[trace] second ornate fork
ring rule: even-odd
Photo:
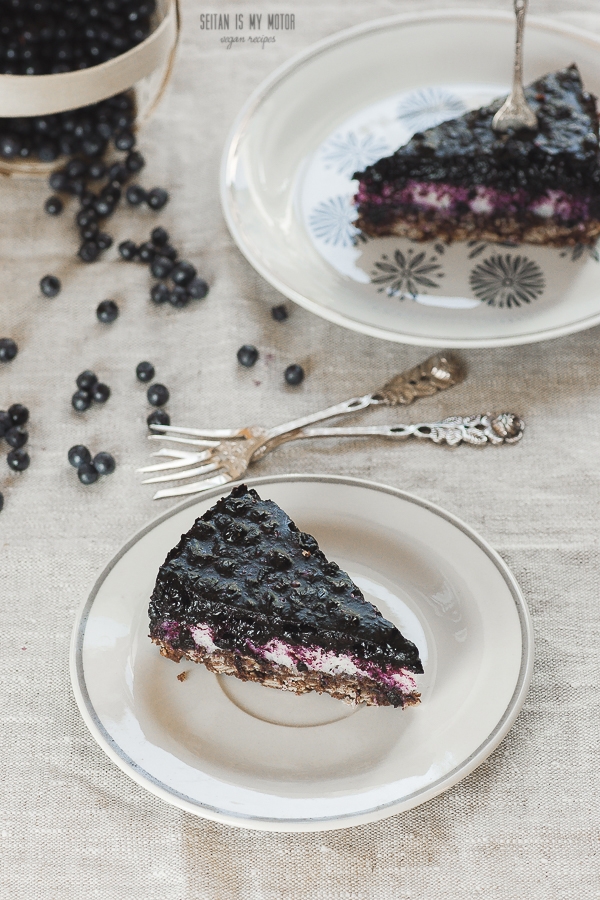
[[[429,440],[434,443],[455,446],[463,442],[479,446],[487,444],[496,445],[517,443],[522,437],[525,425],[520,418],[509,412],[493,416],[489,414],[463,417],[455,416],[433,423],[418,423],[413,425],[334,427],[305,428],[283,434],[260,446],[248,460],[247,465],[258,460],[281,444],[301,439],[331,437],[384,437],[398,439],[416,438]],[[162,475],[154,475],[143,482],[149,484],[181,480],[225,468],[226,447],[233,442],[226,440],[217,444],[218,451],[208,450],[193,452],[164,449],[153,455],[171,457],[171,462],[152,465],[139,470],[145,473],[169,472]],[[222,481],[207,479],[184,487],[159,491],[154,499],[185,494],[202,492],[208,483],[212,486],[234,480],[230,477]],[[175,474],[173,470],[199,463],[204,464]],[[240,449],[238,443],[235,449]]]
[[[379,390],[361,397],[356,397],[321,411],[269,429],[259,426],[252,426],[240,429],[200,429],[153,425],[152,430],[160,433],[151,435],[150,440],[165,440],[202,448],[201,452],[194,454],[172,450],[162,450],[156,455],[172,457],[172,462],[145,468],[140,471],[182,470],[169,476],[157,476],[165,480],[176,480],[201,475],[202,481],[161,491],[155,495],[155,499],[166,497],[187,495],[208,490],[240,478],[253,460],[259,458],[261,449],[264,453],[268,444],[293,434],[314,423],[338,416],[357,412],[373,405],[397,406],[409,404],[421,397],[430,396],[464,381],[465,369],[460,360],[450,354],[444,355],[438,354],[409,370],[396,376]],[[194,468],[183,471],[193,461]]]

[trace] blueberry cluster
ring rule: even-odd
[[[134,101],[130,93],[122,93],[92,105],[51,115],[0,119],[0,158],[11,160],[34,158],[42,162],[50,163],[62,156],[74,157],[80,154],[88,159],[97,160],[104,156],[112,139],[117,148],[129,149],[133,147],[131,130],[135,119]],[[63,192],[82,193],[80,174],[68,174],[69,188],[54,188]],[[51,203],[45,210],[54,216],[61,210],[54,208],[56,203]],[[0,23],[0,43],[3,27]]]
[[[29,418],[29,411],[23,404],[15,403],[6,411],[0,411],[0,435],[12,449],[7,454],[7,464],[13,471],[23,471],[28,468],[30,461],[29,453],[23,449],[28,440],[29,434],[24,428]]]
[[[18,351],[18,347],[15,341],[10,338],[0,338],[0,362],[11,362],[17,355]]]
[[[40,281],[40,290],[47,298],[53,298],[59,294],[62,286],[60,281],[55,275],[45,275]]]
[[[99,476],[112,474],[115,471],[116,465],[114,458],[110,453],[103,451],[96,454],[93,458],[88,448],[84,445],[74,445],[68,452],[68,461],[77,471],[78,477],[81,483],[85,485],[90,485],[96,482]]]
[[[156,7],[155,0],[52,0],[0,0],[0,36],[1,40],[0,73],[15,75],[57,74],[92,67],[122,54],[146,39],[151,31],[151,17]]]
[[[170,425],[170,418],[167,412],[160,408],[168,402],[170,396],[168,388],[159,383],[154,383],[149,386],[147,390],[147,399],[151,406],[158,407],[147,418],[147,422],[148,426],[155,425]],[[136,366],[136,376],[139,381],[143,383],[147,383],[152,381],[155,375],[155,369],[151,362],[143,361]]]
[[[92,402],[101,403],[105,403],[108,399],[110,395],[110,388],[105,384],[99,381],[95,373],[89,370],[85,370],[77,377],[76,382],[78,390],[73,394],[71,402],[74,409],[79,412],[83,412],[90,408]]]
[[[179,259],[178,251],[169,243],[169,233],[163,228],[159,226],[152,230],[149,241],[144,242],[138,246],[131,240],[122,241],[118,248],[123,260],[141,262],[149,266],[153,276],[160,280],[152,287],[150,295],[152,301],[157,304],[169,303],[178,308],[187,306],[192,299],[202,299],[207,295],[209,288],[206,282],[198,276],[196,268],[189,262]],[[170,280],[171,286],[165,283],[166,278]]]

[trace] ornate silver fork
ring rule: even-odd
[[[305,428],[283,434],[262,445],[252,456],[248,464],[254,462],[284,443],[302,439],[320,437],[371,437],[375,436],[399,439],[417,438],[430,440],[434,443],[455,446],[463,442],[479,446],[487,444],[495,445],[517,443],[522,437],[525,425],[522,419],[510,412],[496,415],[488,414],[463,417],[454,416],[435,423],[400,424],[389,426],[364,426]],[[141,482],[147,484],[182,480],[215,470],[215,462],[174,474],[173,469],[203,462],[210,458],[211,451],[193,452],[162,450],[155,456],[172,456],[175,462],[158,464],[141,468],[139,472],[152,473],[169,470],[168,474],[155,476]],[[159,491],[154,499],[179,494],[201,492],[208,480],[171,491]]]
[[[407,371],[396,376],[379,390],[361,397],[356,397],[321,411],[269,429],[259,426],[252,426],[240,429],[198,429],[173,426],[152,426],[153,430],[160,433],[149,436],[151,440],[166,440],[202,448],[202,452],[191,455],[189,451],[163,450],[155,455],[171,457],[172,461],[155,467],[145,467],[141,472],[182,469],[191,463],[195,466],[191,469],[175,473],[175,480],[202,475],[202,480],[195,483],[159,491],[154,499],[187,495],[208,490],[240,478],[253,460],[261,457],[259,451],[266,452],[266,445],[275,440],[294,433],[315,422],[342,415],[357,412],[373,405],[408,405],[418,398],[433,395],[463,381],[466,373],[462,362],[452,354],[438,354]],[[174,480],[172,476],[161,476],[165,480]],[[205,477],[216,472],[220,474]]]

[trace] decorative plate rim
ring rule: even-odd
[[[221,205],[226,224],[237,247],[256,272],[282,294],[319,317],[358,333],[406,345],[461,349],[518,346],[557,338],[582,331],[600,324],[600,312],[567,323],[517,335],[498,335],[492,338],[449,338],[429,337],[393,331],[358,321],[347,314],[337,312],[304,295],[272,273],[260,260],[246,243],[236,223],[230,189],[230,175],[232,160],[247,123],[259,106],[279,83],[307,62],[339,43],[393,26],[445,21],[470,20],[507,23],[515,20],[512,13],[502,11],[457,9],[448,11],[433,10],[416,13],[404,13],[369,21],[340,31],[312,44],[275,69],[250,95],[233,122],[222,152],[219,180]],[[600,36],[590,34],[581,28],[538,16],[528,16],[528,27],[569,35],[600,50]]]
[[[458,528],[484,552],[498,570],[510,592],[517,610],[521,632],[521,661],[517,680],[513,694],[502,716],[485,740],[460,764],[437,780],[402,798],[361,811],[330,816],[287,819],[229,812],[201,803],[174,790],[146,772],[122,750],[101,723],[87,690],[83,668],[82,648],[88,617],[98,592],[111,571],[126,553],[146,535],[163,522],[203,499],[219,496],[241,482],[215,488],[198,497],[190,498],[155,518],[130,538],[103,569],[86,600],[80,606],[73,626],[70,651],[70,674],[73,693],[83,719],[95,740],[116,765],[142,787],[169,803],[196,815],[226,824],[266,831],[304,832],[339,829],[379,820],[419,805],[449,789],[476,769],[496,748],[513,725],[524,703],[532,677],[534,656],[534,637],[531,616],[518,583],[507,565],[490,544],[460,518],[431,502],[399,489],[366,479],[334,475],[290,473],[246,479],[242,482],[252,487],[263,484],[294,482],[319,482],[361,487],[391,495],[428,510]]]

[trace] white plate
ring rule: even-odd
[[[409,344],[448,347],[488,347],[533,342],[581,330],[600,323],[600,266],[595,248],[557,249],[487,244],[421,244],[397,238],[360,239],[352,223],[356,213],[350,203],[357,184],[350,175],[403,144],[411,134],[480,105],[508,91],[514,41],[514,20],[511,13],[452,11],[399,16],[353,28],[315,45],[278,70],[254,92],[236,120],[224,152],[221,177],[222,204],[231,235],[254,268],[283,294],[324,318],[366,334]],[[600,95],[600,40],[581,30],[530,17],[525,41],[526,81],[577,61],[587,89]]]
[[[277,501],[303,529],[316,536],[326,554],[341,564],[375,605],[418,645],[426,672],[419,679],[423,703],[411,709],[350,707],[323,694],[296,695],[210,673],[204,666],[168,661],[148,639],[147,605],[159,565],[184,531],[227,490],[220,489],[164,515],[132,539],[106,568],[80,612],[74,628],[71,656],[72,683],[81,712],[93,736],[115,763],[143,787],[184,810],[229,824],[265,830],[306,831],[339,828],[380,819],[415,806],[449,788],[479,765],[495,748],[512,725],[523,702],[531,676],[533,649],[530,617],[516,581],[498,555],[462,522],[432,505],[397,490],[364,481],[325,476],[293,475],[249,480],[262,496]],[[182,670],[189,673],[182,683],[176,677]]]

